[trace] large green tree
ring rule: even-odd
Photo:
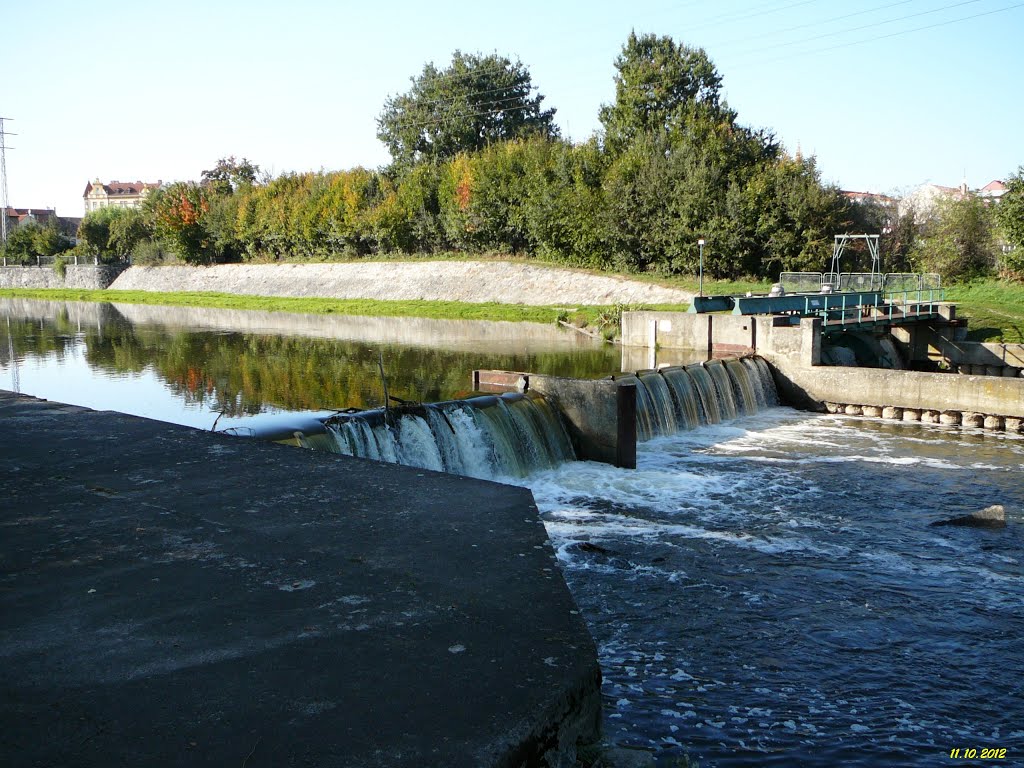
[[[607,147],[614,152],[621,151],[643,134],[678,132],[700,117],[731,124],[736,116],[720,99],[722,79],[703,49],[689,47],[666,36],[647,34],[641,36],[631,33],[615,63],[615,102],[602,106],[599,114]]]
[[[202,184],[214,192],[220,194],[229,194],[237,190],[244,185],[255,185],[262,175],[259,166],[244,158],[237,160],[233,155],[226,158],[221,158],[212,169],[202,171],[201,178]]]
[[[35,221],[23,223],[12,229],[8,235],[6,246],[1,249],[4,257],[11,262],[25,264],[34,263],[38,257],[47,258],[54,256],[70,249],[72,244],[60,231],[54,218],[45,225]]]
[[[422,161],[435,161],[451,158],[460,152],[477,151],[494,142],[537,135],[555,136],[559,132],[553,121],[555,109],[542,109],[543,96],[536,92],[528,69],[520,62],[497,55],[464,54],[456,50],[449,66],[440,70],[432,63],[426,64],[421,75],[412,79],[412,86],[408,92],[388,99],[378,120],[378,138],[385,143],[396,165],[406,168]]]
[[[941,273],[943,280],[965,280],[992,274],[997,262],[995,213],[987,202],[977,197],[968,197],[963,199],[950,199],[939,202],[934,213],[922,222],[921,229],[923,240],[919,253],[922,267],[927,271]]]

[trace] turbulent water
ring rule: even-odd
[[[326,422],[332,444],[328,448],[338,453],[480,478],[521,478],[542,469],[548,469],[575,458],[570,439],[560,420],[545,399],[507,393],[501,397],[489,396],[417,407],[415,412],[392,416],[386,420],[381,411],[334,417]]]
[[[575,461],[528,478],[577,601],[598,643],[605,680],[606,736],[614,742],[656,751],[667,766],[685,750],[705,768],[716,766],[932,766],[946,761],[952,748],[1001,747],[1018,760],[1024,749],[1024,578],[1020,513],[999,531],[928,526],[935,520],[1000,502],[1019,510],[1024,504],[1024,441],[1015,437],[920,425],[810,415],[782,407],[641,444],[635,472]]]

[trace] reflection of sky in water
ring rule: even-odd
[[[210,428],[218,414],[202,403],[187,402],[170,391],[164,381],[147,367],[142,373],[119,373],[105,372],[99,376],[86,360],[84,342],[80,341],[66,349],[62,356],[51,353],[42,358],[30,357],[17,363],[20,392],[41,398],[78,405],[98,410],[109,410],[201,428]],[[14,368],[9,362],[3,368],[4,389],[14,389]],[[218,427],[240,420],[223,418]]]
[[[390,318],[342,317],[211,309],[0,299],[0,369],[0,387],[47,399],[102,410],[111,410],[201,428],[210,428],[223,409],[217,429],[257,422],[269,427],[270,414],[322,413],[350,407],[373,408],[383,404],[384,394],[377,360],[382,353],[390,394],[409,400],[437,401],[463,396],[471,389],[471,371],[479,367],[582,376],[606,375],[619,369],[617,349],[550,325]]]

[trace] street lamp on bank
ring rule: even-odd
[[[698,239],[699,253],[699,290],[698,295],[703,297],[703,253],[705,242],[704,238]]]

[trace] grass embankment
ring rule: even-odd
[[[958,304],[958,316],[968,318],[968,338],[972,341],[980,341],[1014,343],[1024,343],[1024,284],[988,279],[950,286],[945,289],[945,299]]]
[[[430,318],[550,323],[570,318],[575,324],[601,329],[608,327],[615,316],[623,307],[590,306],[572,307],[534,306],[493,303],[476,303],[414,300],[406,301],[387,301],[352,299],[272,297],[206,292],[166,292],[58,289],[0,289],[0,297],[37,299],[55,301],[80,301],[145,304],[297,313]],[[687,305],[650,305],[642,308],[672,310],[685,310]]]

